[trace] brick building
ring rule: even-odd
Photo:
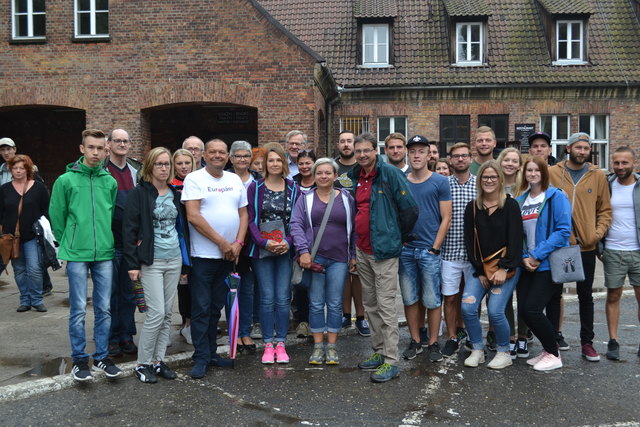
[[[450,143],[474,140],[474,129],[485,123],[495,128],[500,147],[514,144],[533,128],[551,133],[557,158],[571,133],[584,129],[596,139],[594,161],[607,168],[609,152],[618,145],[630,144],[640,150],[640,0],[230,0],[220,1],[206,0],[11,0],[0,5],[0,94],[0,135],[14,138],[20,151],[31,155],[50,180],[63,171],[64,165],[76,157],[80,131],[89,126],[107,130],[120,126],[130,131],[139,157],[151,146],[165,145],[174,150],[186,136],[221,137],[229,142],[241,138],[254,143],[281,141],[288,129],[303,129],[322,153],[331,150],[341,128],[373,132],[381,142],[391,131],[422,135],[440,143],[442,153]]]
[[[486,124],[497,130],[498,148],[519,143],[519,137],[534,128],[552,134],[555,155],[560,158],[569,135],[580,130],[590,133],[595,140],[593,161],[606,168],[609,152],[618,145],[629,144],[640,150],[640,2],[636,0],[345,0],[260,0],[270,13],[304,42],[325,57],[341,92],[341,98],[331,105],[331,142],[341,129],[368,130],[377,135],[380,144],[391,131],[422,135],[439,142],[441,154],[450,145],[458,141],[473,142],[478,125]]]
[[[13,0],[0,3],[0,19],[5,25],[0,26],[0,134],[15,139],[19,151],[31,155],[49,182],[64,171],[64,166],[78,157],[79,135],[86,126],[108,130],[121,126],[130,132],[135,145],[135,154],[141,156],[149,147],[163,145],[175,150],[187,136],[196,135],[204,139],[216,136],[228,141],[244,138],[254,144],[283,140],[287,130],[298,129],[304,130],[312,141],[325,140],[327,125],[324,101],[335,95],[335,85],[322,57],[302,43],[253,0],[197,1],[157,0],[143,2],[127,0]]]

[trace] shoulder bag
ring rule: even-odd
[[[564,283],[584,281],[585,277],[579,245],[571,245],[573,246],[562,247],[555,250],[548,257],[550,266],[552,282],[561,284]],[[549,211],[547,226],[547,239],[549,238],[551,225],[551,218],[552,214],[551,207],[551,201],[553,196],[551,196],[547,202]],[[572,228],[574,228],[574,234],[576,234],[572,218]]]
[[[324,214],[322,220],[320,227],[315,239],[314,244],[312,248],[311,254],[312,264],[319,247],[320,242],[324,233],[334,202],[335,198],[335,188],[331,194]],[[291,281],[293,285],[297,285],[302,282],[304,270],[299,264],[298,259],[293,261],[292,270],[292,276]]]
[[[474,257],[478,259],[476,251],[476,247],[480,254],[480,258],[482,261],[484,274],[489,280],[500,268],[498,265],[499,261],[506,255],[507,247],[505,246],[485,258],[482,254],[476,226],[476,204],[474,199],[473,203],[474,211]],[[515,269],[510,269],[507,273],[505,281],[515,276]]]
[[[20,258],[20,217],[22,209],[24,195],[27,189],[28,180],[25,185],[19,202],[17,220],[14,234],[6,233],[2,233],[2,226],[0,225],[0,250],[0,256],[2,257],[2,261],[6,266],[10,260]]]
[[[261,223],[259,227],[260,229],[261,237],[270,240],[280,242],[286,237],[286,228],[284,218],[286,217],[287,203],[287,184],[285,179],[284,192],[284,199],[282,219],[278,219]],[[259,253],[259,257],[260,259],[278,255],[264,248],[260,248]]]

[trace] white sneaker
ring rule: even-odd
[[[193,344],[191,334],[190,326],[186,326],[184,327],[183,327],[181,331],[180,330],[181,335],[185,338],[186,342],[191,345]]]
[[[493,369],[502,369],[506,367],[511,366],[513,363],[509,352],[496,352],[496,355],[487,366],[488,368]]]
[[[464,362],[464,366],[469,367],[478,367],[480,363],[484,363],[485,359],[484,352],[483,350],[472,350],[470,355]]]
[[[545,351],[544,350],[536,356],[527,360],[526,361],[527,364],[533,366],[537,363],[547,354],[550,354]]]
[[[563,366],[560,356],[557,357],[550,353],[546,353],[544,357],[539,360],[533,367],[534,370],[541,371],[548,371],[560,368]]]

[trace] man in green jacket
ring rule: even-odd
[[[87,276],[90,269],[93,284],[94,330],[95,352],[93,356],[93,369],[104,371],[108,378],[120,377],[123,373],[108,357],[109,332],[111,323],[110,302],[112,283],[112,260],[114,256],[114,241],[111,225],[117,190],[116,180],[101,165],[105,157],[106,136],[101,130],[89,129],[82,132],[81,156],[79,160],[67,166],[66,172],[55,181],[52,192],[49,211],[53,232],[60,245],[59,258],[67,261],[70,309],[69,330],[73,363],[72,374],[77,381],[87,381],[93,379],[89,367],[89,356],[86,352],[85,321],[88,288]]]
[[[371,331],[373,355],[359,364],[359,369],[376,371],[370,376],[373,382],[385,382],[399,376],[399,351],[398,347],[399,335],[396,296],[398,289],[398,275],[399,257],[404,243],[412,240],[411,232],[418,217],[418,207],[409,190],[405,176],[399,169],[379,160],[377,154],[377,143],[374,135],[364,133],[355,139],[355,154],[358,164],[347,174],[355,184],[353,191],[356,202],[355,230],[357,235],[356,244],[356,265],[362,282],[363,300]]]

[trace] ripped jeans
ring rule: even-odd
[[[497,351],[504,352],[509,352],[509,346],[510,328],[505,313],[505,308],[515,288],[519,274],[517,274],[502,285],[492,285],[489,290],[485,289],[477,277],[470,277],[466,283],[464,289],[461,306],[463,317],[470,341],[474,350],[480,350],[484,347],[481,327],[478,312],[479,305],[487,293],[491,291],[491,296],[488,300],[488,316],[491,323],[493,325],[497,343]]]

